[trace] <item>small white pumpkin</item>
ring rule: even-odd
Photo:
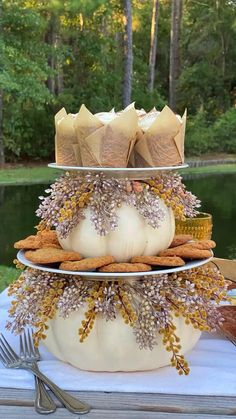
[[[49,328],[47,332],[47,337],[44,343],[51,353],[59,359],[83,370],[94,371],[138,371],[155,369],[170,364],[171,353],[166,351],[163,345],[161,335],[157,334],[157,343],[152,350],[139,349],[132,327],[126,325],[119,314],[114,321],[107,321],[99,315],[96,319],[92,331],[82,344],[79,340],[78,329],[83,319],[86,308],[81,308],[79,311],[71,313],[68,318],[64,319],[57,314],[54,318],[48,322]],[[190,325],[186,325],[183,317],[174,318],[174,323],[176,327],[176,333],[180,338],[182,347],[181,352],[183,354],[192,349],[200,337],[201,332],[195,329]]]
[[[156,229],[150,226],[145,218],[133,207],[124,204],[119,208],[117,208],[117,214],[119,219],[117,228],[109,233],[105,236],[100,236],[96,231],[90,219],[91,215],[89,207],[85,209],[85,219],[80,222],[70,233],[67,238],[63,239],[58,237],[60,243],[63,249],[81,253],[85,257],[94,257],[107,255],[111,255],[115,257],[116,261],[121,262],[128,262],[133,256],[146,255],[155,255],[168,247],[173,239],[175,231],[175,222],[172,209],[167,207],[162,199],[158,198],[161,210],[164,212],[164,219],[160,222],[160,226]]]

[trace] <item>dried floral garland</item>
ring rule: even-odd
[[[49,194],[47,197],[39,197],[42,201],[36,214],[43,219],[39,225],[39,229],[55,227],[62,238],[66,238],[70,232],[81,220],[85,218],[84,211],[84,207],[89,206],[91,213],[91,220],[95,228],[99,235],[106,235],[118,226],[118,218],[116,210],[124,202],[129,205],[135,207],[153,228],[158,228],[161,222],[164,218],[164,213],[160,206],[158,197],[163,199],[167,206],[172,208],[176,218],[183,219],[187,216],[192,217],[197,214],[196,208],[200,206],[200,202],[196,197],[186,190],[182,182],[180,175],[174,174],[161,173],[158,177],[147,182],[139,181],[131,181],[123,179],[119,180],[114,178],[106,179],[103,174],[79,176],[75,173],[68,173],[62,176],[45,192]]]
[[[126,281],[118,279],[114,281],[85,281],[75,276],[66,276],[30,269],[26,269],[20,276],[18,280],[9,287],[9,295],[14,296],[9,313],[12,320],[8,322],[6,327],[16,333],[21,333],[24,327],[29,326],[36,328],[34,335],[36,344],[46,337],[46,332],[48,328],[47,321],[55,316],[57,309],[61,317],[67,318],[72,312],[84,307],[85,317],[78,329],[81,343],[88,337],[98,314],[108,321],[114,320],[120,314],[125,323],[132,327],[140,349],[152,349],[155,344],[158,333],[162,335],[166,350],[171,352],[171,364],[176,367],[180,374],[188,374],[189,368],[183,356],[180,352],[181,348],[180,341],[173,321],[175,316],[183,316],[186,323],[199,330],[214,331],[221,325],[223,319],[216,306],[222,300],[226,299],[227,282],[216,268],[205,266],[199,268],[172,274],[163,274],[144,277],[140,280],[134,280]]]

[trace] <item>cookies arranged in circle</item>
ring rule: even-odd
[[[39,249],[25,252],[25,257],[32,262],[38,264],[46,264],[55,263],[59,262],[80,260],[81,259],[81,255],[79,253],[71,251],[72,252],[61,249],[51,248],[41,248],[43,249]]]
[[[185,265],[185,261],[179,257],[174,256],[170,257],[154,256],[136,256],[138,257],[133,257],[131,260],[132,263],[143,263],[148,264],[154,266],[155,266],[176,267]]]
[[[78,271],[91,271],[101,267],[105,265],[112,264],[110,263],[115,262],[115,258],[112,256],[103,256],[99,257],[91,258],[86,258],[79,261],[71,262],[65,262],[60,264],[59,269],[63,270]]]
[[[134,257],[128,262],[117,263],[113,256],[103,256],[99,257],[85,258],[78,252],[63,250],[60,245],[55,230],[38,231],[36,235],[32,235],[15,243],[14,246],[17,249],[25,249],[25,258],[36,264],[50,264],[55,263],[60,264],[59,269],[70,271],[92,271],[97,270],[100,272],[120,273],[131,272],[145,272],[150,271],[156,267],[159,269],[184,266],[187,260],[197,260],[209,258],[213,255],[212,250],[217,244],[212,240],[194,240],[191,235],[184,234],[176,235],[173,240],[168,249],[161,251],[158,255],[148,256],[143,255]]]
[[[144,272],[151,271],[151,266],[143,263],[125,263],[120,262],[122,263],[114,263],[106,265],[99,269],[99,272],[110,273],[120,273],[139,272]]]

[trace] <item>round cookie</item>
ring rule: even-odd
[[[18,241],[14,243],[14,248],[17,249],[37,249],[41,248],[40,240],[37,236],[31,235],[24,239]]]
[[[216,247],[216,243],[212,240],[199,240],[197,241],[188,243],[186,244],[196,249],[203,250],[207,250],[212,249]]]
[[[159,256],[176,256],[185,259],[191,259],[195,260],[208,258],[212,256],[212,251],[210,250],[203,250],[195,248],[190,245],[181,245],[183,246],[174,247],[176,248],[167,249],[159,253]]]
[[[60,249],[50,247],[48,248],[43,248],[35,250],[25,252],[25,257],[32,262],[38,264],[47,264],[60,262],[67,261],[77,261],[81,259],[81,255],[79,253],[75,252],[71,252]]]
[[[90,258],[86,258],[79,261],[73,262],[65,262],[60,264],[59,269],[63,270],[78,271],[90,271],[101,267],[105,265],[107,265],[115,261],[115,258],[112,256],[102,256],[100,257]]]
[[[180,235],[175,235],[172,242],[169,247],[170,248],[172,248],[186,243],[190,241],[191,240],[193,240],[193,236],[192,235],[184,234],[178,234]]]
[[[56,233],[54,230],[44,230],[38,232],[37,235],[33,235],[26,237],[26,238],[16,242],[15,241],[14,248],[19,249],[25,249],[32,250],[47,247],[62,249],[58,241]]]
[[[179,257],[174,256],[170,257],[152,256],[136,256],[138,257],[133,257],[131,260],[132,263],[142,263],[151,265],[156,266],[165,266],[176,267],[185,265],[185,264],[184,260]]]
[[[120,273],[139,272],[144,272],[149,271],[152,269],[150,265],[142,263],[124,263],[120,262],[122,263],[114,263],[104,266],[98,270],[100,271],[98,272],[117,273],[115,272]]]

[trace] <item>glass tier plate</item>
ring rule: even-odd
[[[102,172],[105,176],[109,178],[113,177],[117,178],[138,179],[142,180],[143,179],[149,179],[153,177],[157,176],[160,171],[169,171],[186,168],[188,167],[188,164],[184,164],[175,166],[151,167],[143,168],[121,168],[99,167],[91,167],[69,166],[58,165],[55,163],[49,163],[48,167],[56,169],[61,169],[67,171],[76,171],[81,174],[86,174],[89,172],[95,174]]]
[[[20,250],[17,255],[18,261],[26,266],[30,267],[34,269],[60,274],[71,275],[77,275],[83,277],[88,280],[94,280],[98,281],[111,280],[119,278],[134,278],[146,276],[158,275],[165,274],[169,274],[183,271],[199,267],[209,262],[213,257],[213,253],[211,258],[198,260],[187,262],[184,266],[172,268],[160,269],[154,269],[151,271],[143,272],[121,273],[106,273],[91,271],[75,271],[61,270],[57,268],[54,268],[49,265],[34,264],[25,258],[25,254],[24,250]]]

